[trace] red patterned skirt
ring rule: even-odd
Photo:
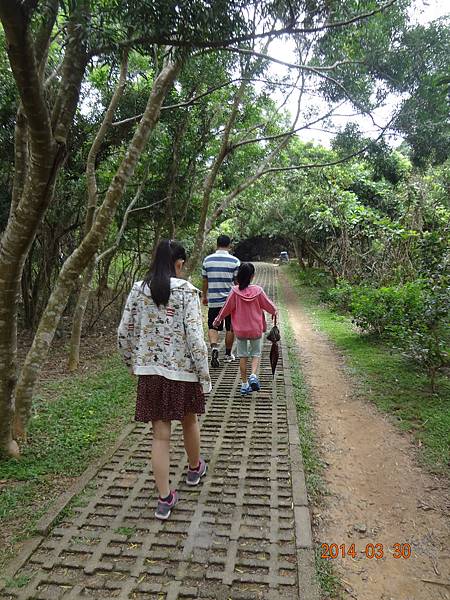
[[[140,375],[138,381],[135,420],[141,422],[148,422],[158,420],[168,421],[175,420],[182,420],[188,413],[201,414],[205,413],[205,398],[200,383],[196,382],[170,380],[158,375]]]

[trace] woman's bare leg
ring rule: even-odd
[[[153,432],[152,455],[152,464],[156,485],[161,498],[167,497],[170,493],[169,475],[170,463],[170,448],[171,426],[171,422],[159,420],[152,422]]]
[[[193,413],[188,413],[182,421],[184,444],[185,449],[188,457],[189,465],[193,470],[198,467],[200,460],[200,433],[197,415]]]

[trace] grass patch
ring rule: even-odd
[[[130,399],[133,383],[128,373],[117,357],[105,359],[101,372],[88,376],[76,376],[68,378],[61,382],[52,382],[45,384],[36,398],[33,407],[33,414],[28,431],[28,441],[19,460],[11,459],[0,463],[0,479],[10,479],[27,481],[51,474],[61,474],[71,477],[81,474],[93,457],[99,455],[110,441],[115,438],[116,431],[107,425],[118,420],[124,421],[129,420],[134,406]]]
[[[308,389],[305,383],[299,364],[299,360],[295,336],[291,326],[280,288],[278,283],[278,294],[281,317],[282,336],[287,348],[289,364],[293,386],[294,398],[297,414],[301,448],[307,489],[310,500],[316,504],[320,502],[321,497],[325,494],[326,490],[322,475],[324,467],[318,451],[314,436],[314,426],[312,409],[308,400]],[[323,597],[336,599],[341,597],[340,593],[341,587],[339,579],[335,574],[332,563],[320,557],[320,548],[315,551],[316,575]]]
[[[437,394],[431,392],[427,376],[416,369],[412,362],[399,353],[386,346],[370,336],[360,334],[352,324],[350,317],[335,313],[319,301],[319,287],[312,287],[310,277],[305,279],[297,265],[291,264],[286,270],[291,281],[298,292],[303,304],[318,326],[343,353],[354,381],[364,396],[372,401],[381,410],[395,417],[395,422],[399,428],[412,434],[425,464],[432,472],[442,475],[450,476],[450,380],[442,374],[437,380]]]
[[[71,479],[81,474],[94,458],[99,456],[114,442],[123,426],[130,421],[134,408],[133,395],[134,383],[117,355],[101,360],[98,372],[69,377],[61,381],[52,381],[42,385],[33,405],[33,413],[28,432],[28,442],[20,459],[11,459],[0,462],[0,480],[4,481],[0,494],[0,524],[9,548],[0,559],[1,565],[13,551],[14,543],[32,535],[34,525],[59,493],[66,488]],[[9,528],[12,534],[6,534]]]
[[[132,527],[120,527],[114,531],[117,533],[128,537],[129,537],[135,534],[136,530],[136,528]]]
[[[296,407],[298,418],[299,433],[307,487],[309,496],[313,501],[317,501],[318,497],[323,494],[325,489],[321,475],[323,471],[323,465],[321,461],[315,444],[313,432],[312,410],[308,400],[308,391],[301,371],[299,365],[299,360],[294,333],[290,324],[288,315],[283,301],[281,301],[280,306],[282,334],[287,348],[289,363],[294,391],[294,400]],[[280,292],[277,297],[282,298],[282,294]]]
[[[315,553],[315,563],[317,575],[321,587],[322,597],[336,599],[342,599],[342,587],[341,582],[335,571],[332,561],[321,557],[322,549],[320,548],[316,548]]]
[[[25,587],[28,583],[30,581],[31,577],[30,575],[23,574],[12,578],[8,578],[6,581],[6,587],[11,588],[19,588]]]

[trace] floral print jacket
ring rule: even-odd
[[[168,304],[158,308],[152,299],[149,287],[140,282],[135,283],[128,297],[122,318],[118,330],[118,348],[128,368],[136,375],[152,374],[161,375],[170,380],[187,381],[199,381],[205,394],[211,390],[211,382],[208,367],[208,352],[204,337],[199,291],[186,280],[171,277],[171,290]]]

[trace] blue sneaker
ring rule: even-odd
[[[253,392],[254,391],[259,391],[260,389],[260,383],[258,378],[255,374],[251,374],[249,378],[248,382]]]
[[[241,384],[241,388],[240,391],[242,396],[243,396],[251,394],[252,390],[252,389],[248,382]]]

